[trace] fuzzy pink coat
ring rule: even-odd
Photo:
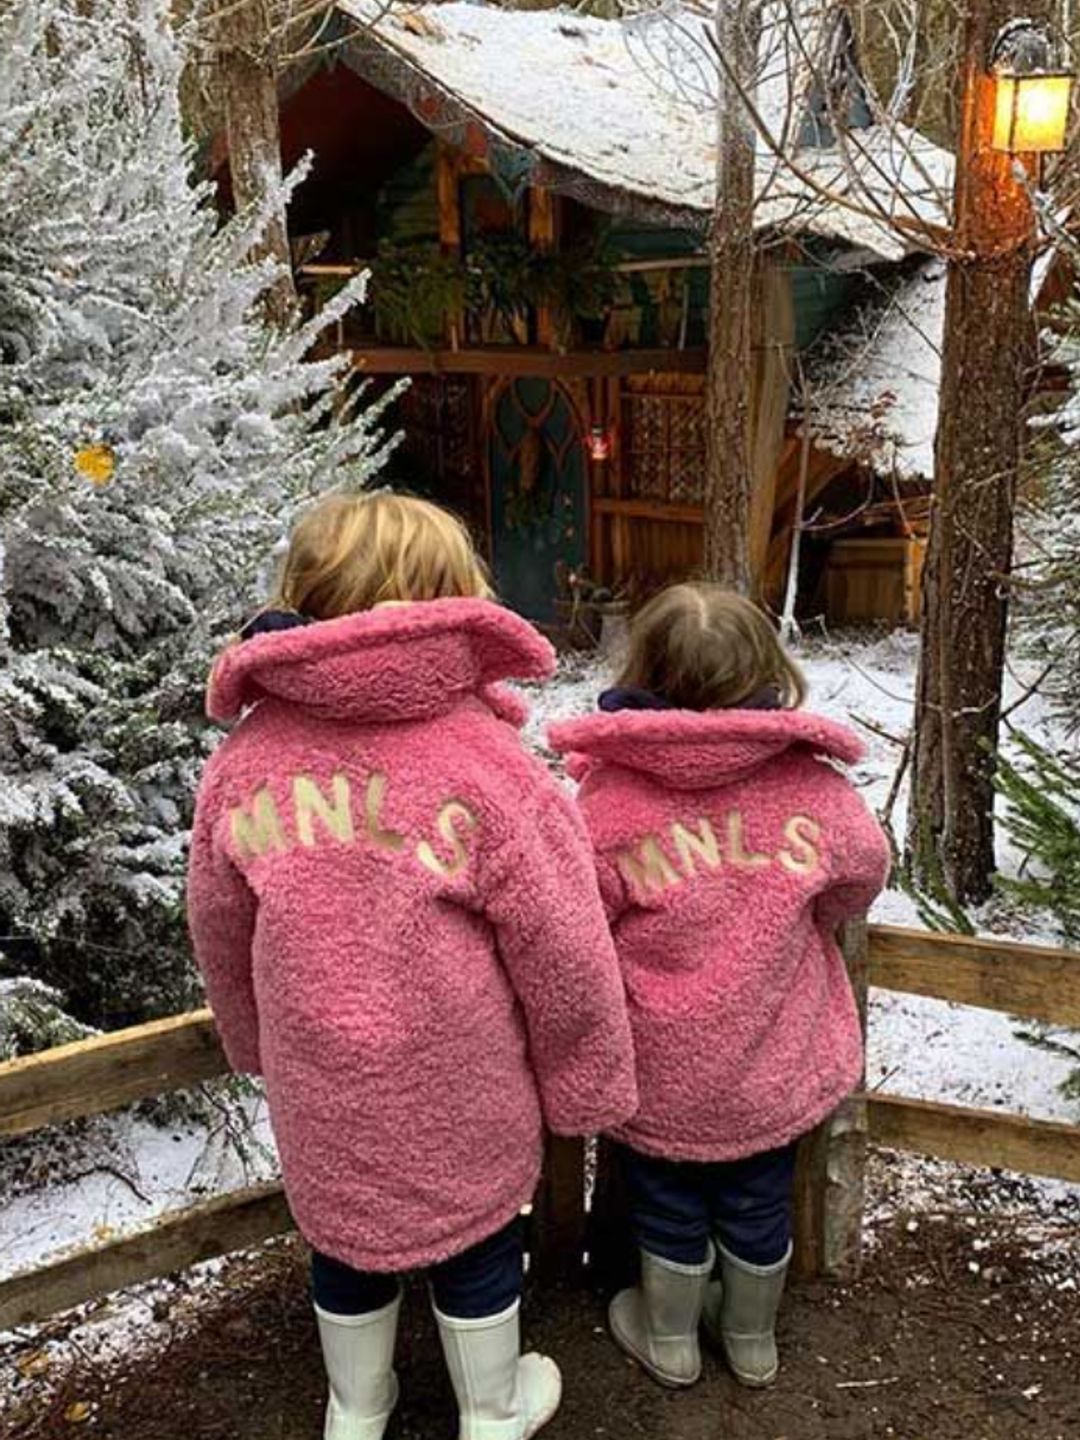
[[[624,711],[560,724],[550,732],[554,748],[576,754],[571,769],[583,779],[579,800],[592,835],[600,878],[628,994],[641,1102],[637,1115],[615,1131],[618,1139],[647,1154],[693,1161],[734,1159],[778,1147],[816,1126],[859,1081],[863,1050],[856,1007],[834,934],[837,924],[864,911],[886,881],[890,854],[883,833],[852,786],[829,760],[855,761],[863,748],[849,730],[811,714],[787,711]]]
[[[313,1246],[360,1269],[398,1271],[439,1261],[496,1232],[530,1199],[539,1175],[543,1125],[566,1135],[596,1132],[626,1119],[636,1104],[632,1051],[623,991],[584,828],[571,802],[518,740],[522,706],[494,683],[505,677],[542,678],[553,668],[551,647],[525,622],[488,601],[444,600],[375,611],[255,638],[226,652],[212,679],[208,710],[219,721],[242,719],[208,764],[198,796],[188,890],[190,929],[223,1042],[234,1069],[263,1075],[287,1193],[298,1227]]]

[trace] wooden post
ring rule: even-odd
[[[436,187],[440,245],[444,255],[460,256],[462,244],[462,227],[460,193],[460,180],[461,170],[458,153],[444,141],[436,141]],[[450,318],[448,341],[452,351],[458,351],[464,340],[464,314],[459,312]]]
[[[751,405],[749,445],[750,478],[748,551],[752,594],[760,600],[765,594],[767,562],[776,506],[780,460],[784,445],[787,413],[789,408],[791,355],[794,341],[794,315],[790,270],[781,261],[760,259],[755,266]]]
[[[805,1138],[800,1148],[795,1190],[794,1272],[798,1277],[839,1279],[853,1277],[860,1269],[868,1136],[867,1105],[860,1078],[860,1093],[847,1099],[818,1129]],[[866,921],[856,921],[844,927],[842,946],[859,1010],[861,1026],[865,1037],[869,957]]]
[[[529,244],[542,252],[554,250],[557,240],[557,197],[548,189],[537,186],[529,190],[527,221]],[[536,340],[538,344],[552,348],[558,348],[558,337],[555,317],[550,306],[542,305],[536,310]]]
[[[539,1284],[572,1281],[579,1277],[583,1263],[585,1244],[585,1196],[584,1141],[549,1135],[546,1145],[544,1171],[531,1216],[530,1263],[530,1279]]]

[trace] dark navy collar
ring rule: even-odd
[[[241,628],[240,635],[241,640],[247,640],[257,635],[284,631],[304,626],[310,623],[308,618],[292,611],[269,609],[258,613]]]
[[[600,694],[597,707],[604,712],[612,713],[624,710],[645,711],[662,711],[677,708],[662,694],[644,688],[627,686],[610,688]],[[740,710],[771,711],[783,708],[780,692],[775,685],[769,685],[754,693],[739,705],[731,708]]]

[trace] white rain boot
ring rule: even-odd
[[[443,1350],[460,1413],[459,1440],[529,1440],[556,1414],[561,1398],[561,1375],[554,1361],[536,1353],[520,1355],[519,1300],[506,1310],[489,1318],[463,1319],[447,1317],[434,1308]]]
[[[720,1246],[721,1280],[708,1286],[704,1315],[705,1327],[711,1339],[722,1348],[735,1379],[749,1387],[769,1386],[777,1376],[779,1365],[775,1336],[775,1324],[790,1262],[791,1246],[783,1259],[769,1266],[754,1265],[736,1258]]]
[[[699,1265],[678,1264],[641,1250],[641,1280],[638,1287],[619,1292],[609,1306],[609,1322],[615,1341],[655,1379],[666,1386],[685,1387],[697,1382],[702,1369],[698,1332],[706,1290],[715,1260],[711,1248],[705,1262]]]
[[[401,1298],[400,1293],[391,1303],[376,1312],[357,1316],[344,1316],[327,1312],[315,1306],[319,1332],[330,1389],[323,1440],[381,1440],[398,1397],[398,1383],[392,1366]]]

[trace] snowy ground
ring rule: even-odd
[[[7,1147],[0,1189],[0,1277],[55,1258],[79,1246],[143,1225],[163,1211],[180,1208],[198,1198],[267,1177],[273,1169],[272,1155],[255,1152],[241,1159],[230,1137],[233,1127],[216,1118],[213,1124],[159,1123],[124,1113],[38,1141]],[[897,1093],[1072,1121],[1080,1119],[1077,1105],[1063,1100],[1057,1088],[1067,1071],[1065,1063],[1020,1041],[1009,1017],[914,997],[875,992],[870,1013],[869,1076],[871,1085]],[[863,730],[869,754],[854,776],[871,804],[879,809],[889,794],[900,750],[886,735],[902,737],[910,725],[916,637],[898,632],[878,637],[819,639],[807,645],[801,657],[811,681],[811,704],[832,717],[854,723],[867,719],[876,730]],[[556,718],[588,712],[607,677],[596,660],[571,657],[556,682],[530,697],[535,705],[527,737],[541,747],[544,727]],[[939,1202],[957,1168],[906,1159],[897,1162],[889,1205]],[[1018,1192],[1025,1202],[1048,1214],[1080,1212],[1080,1190],[1025,1180]],[[1051,941],[999,907],[989,907],[978,918],[983,929]],[[875,907],[874,919],[900,924],[918,924],[910,899],[891,891]],[[1035,697],[1018,714],[1028,735],[1048,734],[1050,722]],[[261,1104],[247,1101],[255,1136],[266,1146],[270,1137]],[[899,834],[903,822],[904,794],[900,791],[893,816]],[[1022,695],[1025,677],[1021,666],[1010,688]]]

